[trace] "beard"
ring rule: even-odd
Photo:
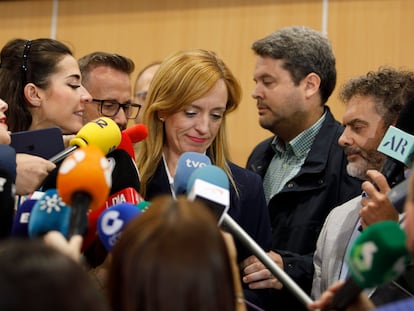
[[[380,170],[385,161],[386,156],[379,152],[375,150],[366,152],[362,151],[362,150],[349,147],[345,147],[345,154],[357,154],[360,156],[356,160],[348,163],[347,166],[347,172],[350,176],[355,177],[362,180],[367,180],[366,174],[367,170]]]

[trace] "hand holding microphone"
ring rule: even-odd
[[[222,225],[230,232],[254,254],[278,280],[300,300],[305,306],[312,302],[309,296],[287,275],[285,271],[278,266],[269,256],[226,212],[229,207],[230,202],[230,198],[224,196],[229,196],[229,182],[227,176],[224,171],[217,167],[210,165],[204,165],[204,167],[198,168],[190,175],[187,188],[189,190],[189,199],[201,199],[217,215],[221,212],[217,219],[222,219]]]
[[[406,236],[404,232],[397,223],[390,221],[384,221],[372,225],[366,228],[355,241],[347,256],[347,260],[351,277],[347,279],[345,283],[335,294],[330,305],[326,310],[344,310],[355,301],[363,289],[374,287],[388,283],[397,278],[404,270],[410,259],[406,246]]]
[[[87,214],[89,209],[93,210],[99,208],[105,201],[108,195],[111,184],[111,173],[108,161],[104,156],[101,150],[90,144],[77,150],[70,156],[64,160],[59,170],[57,178],[57,188],[60,195],[64,202],[71,206],[71,212],[70,223],[68,233],[69,238],[75,234],[84,235],[87,229]]]
[[[106,154],[117,148],[117,147],[121,141],[121,132],[117,124],[112,119],[105,117],[101,117],[84,125],[79,131],[73,139],[71,139],[69,143],[70,147],[61,152],[48,160],[54,163],[58,163],[78,148],[90,145],[95,145],[101,150],[103,154]]]
[[[175,195],[183,194],[186,193],[188,183],[190,175],[198,168],[203,167],[207,165],[211,165],[211,161],[210,158],[203,154],[194,152],[184,152],[179,158],[177,163],[176,170],[174,178],[174,189]]]

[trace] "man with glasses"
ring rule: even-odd
[[[131,83],[130,76],[135,67],[134,62],[130,59],[121,55],[102,52],[94,52],[84,56],[78,60],[82,76],[82,85],[86,88],[93,98],[92,102],[86,104],[84,114],[84,122],[86,123],[99,117],[104,116],[109,117],[115,121],[122,131],[127,127],[128,119],[135,119],[139,113],[141,105],[131,101]]]
[[[86,88],[93,98],[91,102],[85,104],[84,116],[84,122],[86,123],[102,116],[108,117],[115,121],[122,131],[128,126],[128,119],[135,119],[139,112],[141,105],[131,102],[131,83],[130,76],[135,67],[134,62],[130,59],[121,55],[102,52],[94,52],[84,56],[78,60],[79,65],[82,76],[82,84]],[[139,192],[139,176],[135,164],[135,159],[131,158],[121,147],[121,150],[115,150],[106,155],[115,164],[112,173],[112,185],[110,193],[112,195],[122,193],[125,189],[132,188]],[[95,239],[91,244],[84,252],[84,257],[93,274],[99,279],[106,273],[106,267],[103,263],[108,254],[99,239]],[[99,284],[103,284],[104,280],[100,280]]]

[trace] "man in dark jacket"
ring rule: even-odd
[[[349,176],[346,171],[347,160],[342,148],[337,141],[343,130],[343,126],[335,120],[326,103],[336,84],[335,58],[329,42],[321,33],[309,28],[296,26],[281,29],[262,39],[255,42],[252,47],[257,56],[254,78],[256,85],[252,95],[257,101],[260,125],[275,135],[256,146],[248,160],[247,167],[262,176],[273,232],[272,251],[268,254],[280,267],[284,269],[303,290],[310,294],[313,273],[312,256],[316,246],[316,240],[326,217],[330,210],[361,192],[361,181]],[[244,275],[243,281],[253,288],[274,288],[268,310],[307,310],[295,297],[252,255],[242,263]]]

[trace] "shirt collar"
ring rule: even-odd
[[[316,136],[321,128],[326,116],[327,112],[326,109],[324,113],[319,120],[314,123],[311,127],[302,132],[286,144],[282,141],[279,137],[275,136],[271,144],[274,151],[277,153],[291,152],[293,154],[297,157],[300,157],[308,153],[313,143]]]

